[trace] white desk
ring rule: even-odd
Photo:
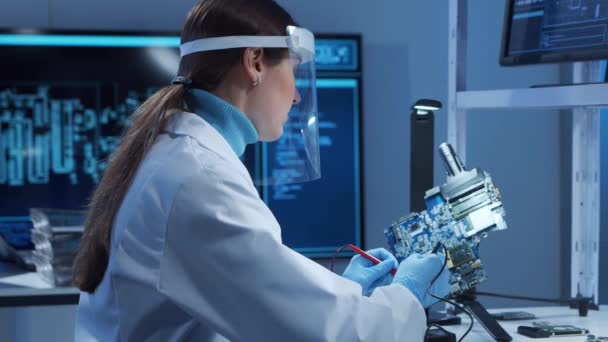
[[[78,303],[79,297],[79,290],[73,287],[52,287],[44,283],[36,273],[28,273],[13,264],[5,263],[0,262],[0,307],[35,306],[62,305],[73,305]]]
[[[571,309],[567,307],[547,307],[525,308],[494,309],[488,310],[492,313],[504,311],[526,311],[536,315],[536,319],[530,320],[508,321],[499,321],[502,327],[510,334],[514,341],[534,341],[541,342],[545,341],[568,342],[586,342],[586,336],[564,337],[538,338],[530,338],[517,333],[517,327],[521,325],[531,325],[535,321],[546,321],[555,324],[567,324],[588,329],[592,335],[599,336],[608,336],[608,306],[604,305],[599,311],[589,310],[588,317],[579,317],[577,309]],[[476,320],[472,330],[463,341],[493,341],[493,339]],[[460,326],[446,326],[445,329],[454,333],[460,338],[468,328],[470,320],[466,314],[460,314],[463,322]]]

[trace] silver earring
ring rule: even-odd
[[[252,85],[253,86],[255,87],[256,86],[259,84],[260,84],[261,80],[260,81],[260,76],[259,73],[256,77],[256,81],[253,82]]]

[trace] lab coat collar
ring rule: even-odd
[[[239,160],[238,156],[224,137],[211,125],[195,113],[185,112],[174,112],[166,126],[163,129],[163,133],[167,133],[171,135],[189,136],[199,144],[210,150],[217,152],[220,155],[228,156],[233,155],[237,161]]]

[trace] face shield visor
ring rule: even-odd
[[[296,100],[290,111],[281,136],[276,142],[262,144],[262,155],[265,162],[261,172],[256,172],[254,176],[254,182],[259,185],[276,185],[300,183],[319,179],[321,175],[318,124],[314,36],[309,30],[288,25],[286,29],[286,36],[234,36],[207,38],[184,43],[180,47],[181,57],[194,53],[199,52],[237,48],[287,48],[289,52],[289,57],[293,64],[296,93]]]

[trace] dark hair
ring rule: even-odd
[[[179,84],[172,84],[159,90],[138,108],[133,115],[130,126],[124,132],[120,143],[102,177],[100,182],[91,199],[85,222],[85,229],[74,264],[73,284],[83,291],[93,293],[102,280],[108,265],[113,222],[119,208],[142,160],[171,114],[177,111],[186,111],[184,100],[186,86]],[[203,38],[238,35],[284,35],[286,26],[296,24],[287,12],[272,0],[202,0],[193,7],[187,17],[181,36],[181,43]],[[241,62],[245,48],[239,48],[190,54],[181,59],[178,74],[190,78],[196,87],[209,91],[215,90],[230,70]],[[264,48],[264,61],[271,65],[279,63],[287,54],[287,49]]]

